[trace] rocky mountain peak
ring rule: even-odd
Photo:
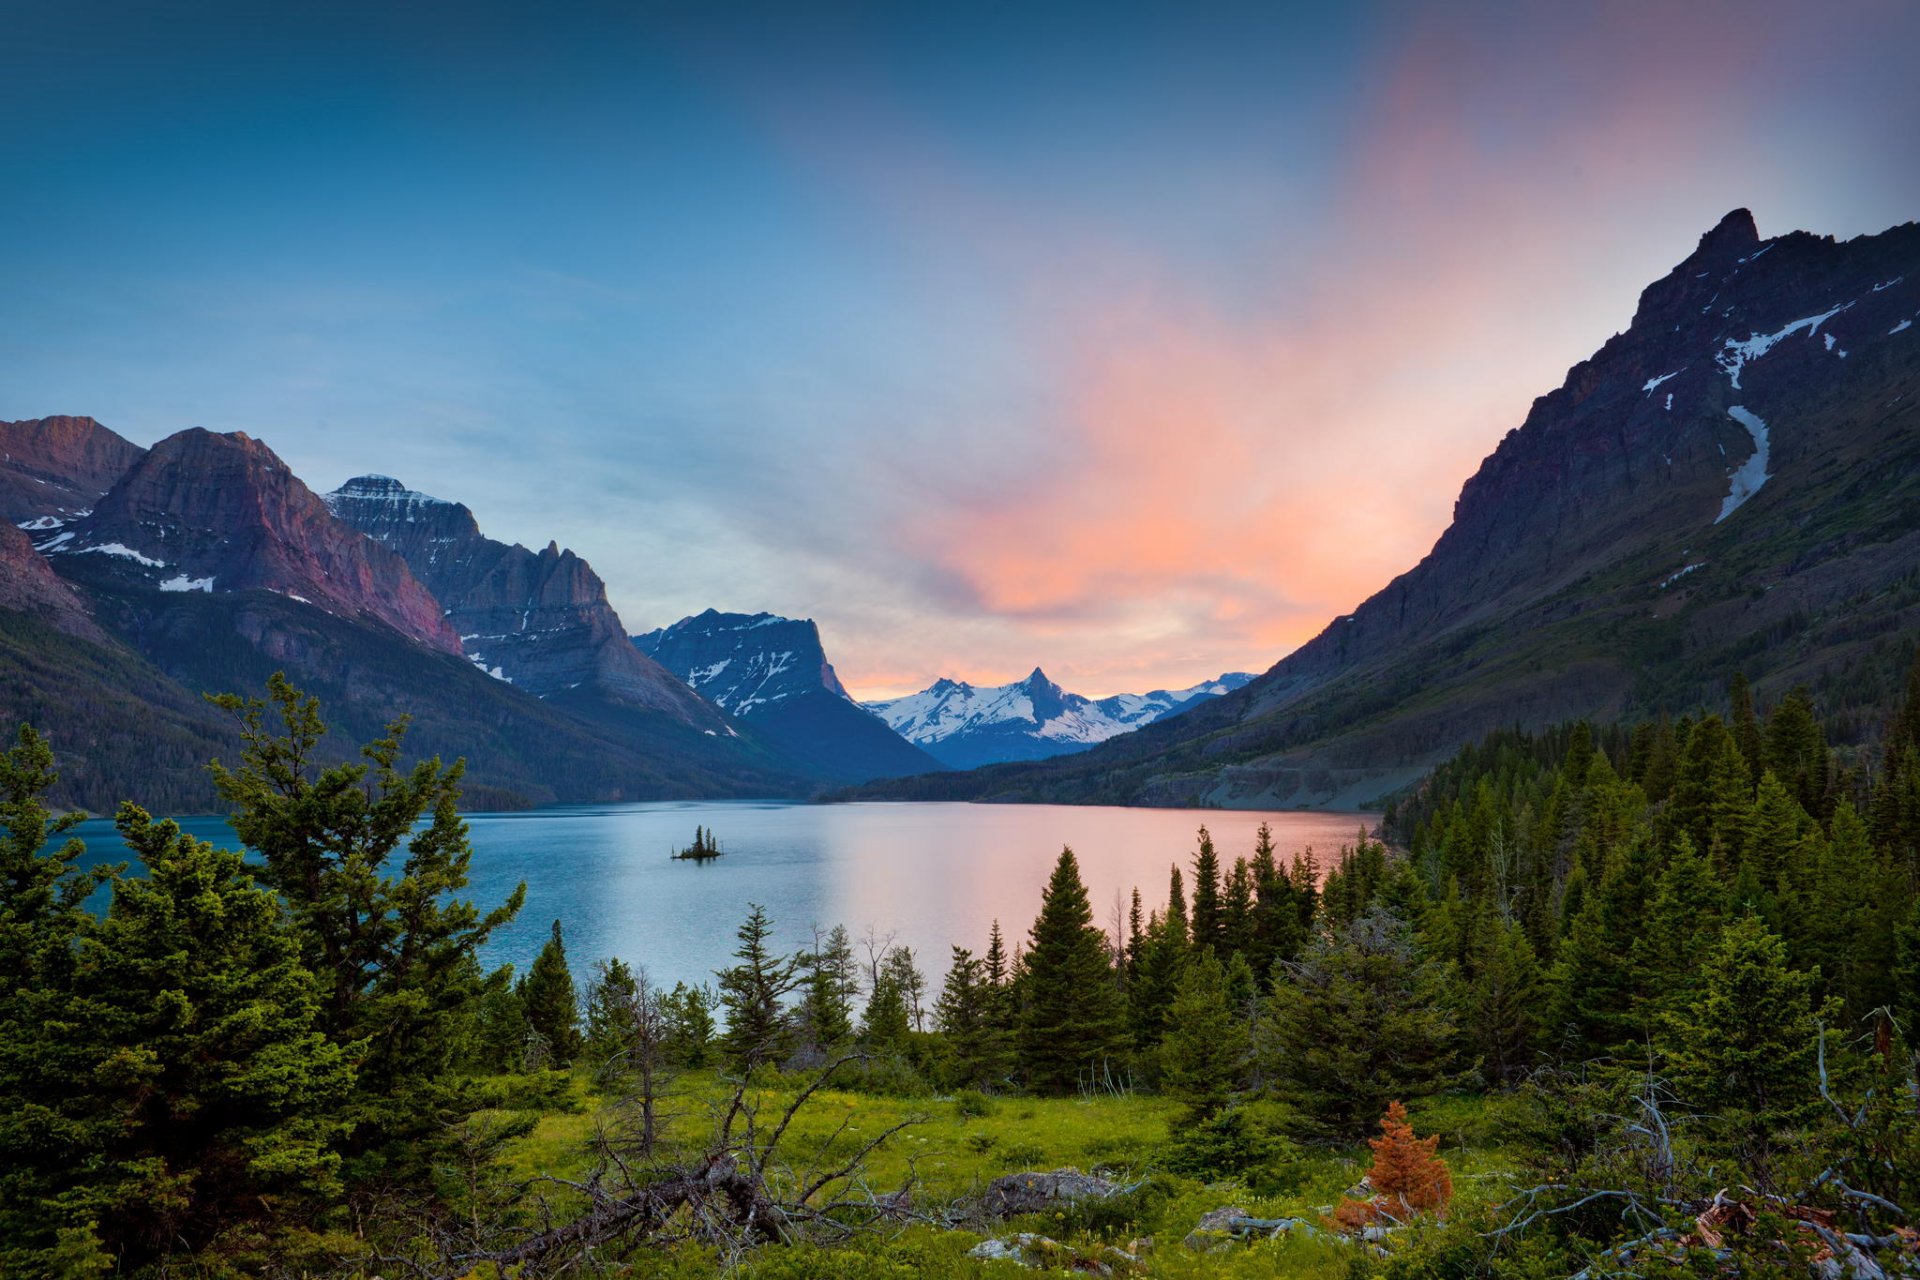
[[[113,566],[123,576],[138,577],[170,591],[272,590],[350,617],[369,616],[437,649],[459,653],[458,641],[437,602],[399,557],[345,525],[263,442],[242,432],[218,433],[194,427],[163,439],[134,463],[86,518],[39,545],[51,553]]]
[[[56,416],[44,418],[0,423],[0,519],[18,525],[43,520],[36,529],[55,529],[90,508],[146,452],[87,416]]]

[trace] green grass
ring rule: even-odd
[[[1366,1170],[1371,1155],[1365,1147],[1331,1148],[1284,1143],[1273,1162],[1239,1179],[1209,1182],[1164,1173],[1164,1157],[1180,1108],[1168,1099],[1149,1095],[1090,1099],[995,1096],[985,1106],[945,1097],[895,1098],[828,1090],[818,1093],[798,1115],[781,1146],[793,1166],[839,1164],[869,1139],[898,1123],[911,1122],[866,1160],[871,1186],[890,1191],[914,1173],[914,1207],[929,1212],[970,1197],[1003,1173],[1073,1166],[1144,1186],[1128,1198],[1014,1220],[990,1233],[1038,1232],[1082,1255],[1152,1237],[1133,1275],[1159,1277],[1350,1276],[1359,1247],[1341,1241],[1292,1238],[1203,1255],[1180,1245],[1202,1214],[1232,1204],[1255,1216],[1320,1218]],[[764,1248],[730,1275],[773,1280],[917,1276],[981,1277],[1086,1274],[1066,1269],[1035,1270],[967,1257],[982,1235],[919,1226],[830,1249]],[[1500,1199],[1513,1161],[1485,1137],[1491,1130],[1490,1104],[1476,1096],[1456,1095],[1426,1100],[1412,1111],[1417,1131],[1442,1135],[1442,1153],[1452,1167],[1459,1210]],[[605,1114],[605,1100],[577,1078],[572,1096],[579,1109],[543,1115],[531,1135],[513,1144],[506,1155],[514,1176],[582,1174],[591,1164],[591,1140]],[[694,1149],[712,1132],[712,1109],[726,1097],[723,1082],[705,1073],[685,1077],[677,1084],[669,1141]],[[713,1276],[721,1264],[699,1250],[650,1251],[604,1274],[671,1279]],[[775,1123],[800,1082],[780,1079],[755,1095],[762,1126]],[[1272,1104],[1255,1103],[1252,1112],[1267,1125],[1284,1118]]]

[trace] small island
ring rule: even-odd
[[[720,857],[722,852],[712,832],[703,826],[697,826],[693,843],[670,856],[675,860],[706,861]]]

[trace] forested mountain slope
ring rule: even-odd
[[[1711,700],[1724,671],[1745,670],[1764,696],[1807,683],[1842,727],[1895,689],[1920,626],[1920,224],[1843,242],[1802,232],[1762,241],[1747,211],[1730,213],[1677,268],[1643,292],[1634,321],[1541,399],[1463,487],[1452,523],[1427,557],[1241,691],[1069,759],[895,784],[882,795],[1247,806],[1364,804],[1403,785],[1460,744],[1500,725],[1542,725],[1583,716],[1631,718]]]

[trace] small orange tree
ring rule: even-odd
[[[1393,1101],[1381,1121],[1382,1135],[1369,1143],[1375,1155],[1368,1177],[1375,1194],[1368,1200],[1343,1199],[1332,1215],[1335,1225],[1346,1230],[1358,1230],[1384,1219],[1401,1223],[1422,1212],[1444,1219],[1453,1191],[1449,1166],[1436,1155],[1439,1137],[1416,1138],[1402,1102]]]

